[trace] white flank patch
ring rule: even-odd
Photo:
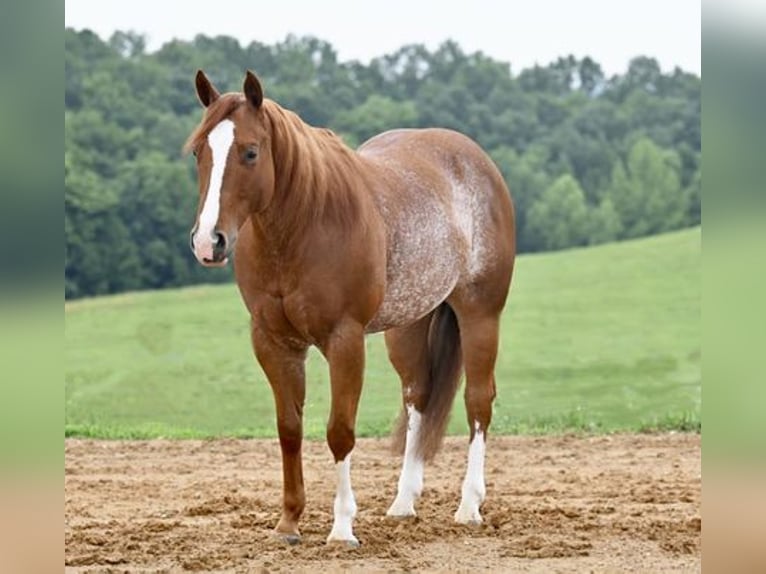
[[[462,488],[462,496],[460,505],[454,517],[457,523],[478,523],[482,521],[479,508],[484,499],[486,491],[484,477],[485,444],[484,433],[479,430],[479,423],[475,421],[475,434],[469,448],[467,469]]]
[[[464,238],[468,253],[472,255],[474,227],[474,208],[473,204],[475,197],[475,192],[463,181],[452,179],[453,203],[453,208],[456,225]]]
[[[386,224],[391,242],[388,255],[386,293],[376,316],[367,327],[368,332],[382,331],[394,326],[406,325],[424,316],[443,302],[454,288],[460,276],[462,255],[453,247],[454,243],[455,226],[450,215],[450,207],[439,199],[430,191],[407,198],[406,209],[397,209],[394,205],[385,203],[393,200],[383,194],[379,197],[381,213]],[[414,172],[399,173],[408,190],[426,189],[427,185]],[[395,196],[397,201],[404,201],[400,196]]]
[[[412,404],[407,404],[408,426],[406,437],[405,451],[402,469],[398,484],[398,489],[396,498],[387,512],[387,516],[398,517],[415,516],[414,502],[422,494],[423,484],[424,462],[416,453],[422,415],[416,410]]]
[[[355,545],[359,543],[354,535],[352,529],[353,522],[357,509],[356,504],[351,486],[350,471],[350,452],[343,461],[336,463],[337,479],[337,487],[336,496],[334,502],[334,521],[332,529],[328,537],[327,541],[340,541],[349,542]]]
[[[207,140],[212,152],[212,166],[209,185],[203,207],[199,218],[198,227],[194,237],[195,252],[199,261],[213,258],[214,232],[219,216],[221,191],[224,173],[228,155],[234,139],[234,123],[230,120],[224,119],[212,129],[208,135]]]

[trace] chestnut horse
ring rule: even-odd
[[[199,184],[199,205],[190,239],[192,251],[202,265],[224,266],[233,250],[236,281],[251,318],[252,346],[274,394],[283,468],[283,508],[275,531],[291,544],[300,541],[298,523],[305,506],[301,453],[307,347],[316,345],[329,363],[331,395],[327,440],[336,464],[337,480],[333,526],[327,540],[359,545],[351,527],[357,509],[350,481],[350,455],[355,443],[355,424],[365,362],[365,334],[384,331],[389,357],[401,380],[404,407],[399,420],[398,436],[404,455],[397,495],[387,513],[391,517],[415,516],[415,503],[423,488],[423,467],[439,446],[463,370],[466,376],[465,402],[470,433],[467,468],[455,520],[460,523],[478,523],[485,493],[484,470],[485,441],[495,395],[494,369],[498,345],[500,315],[508,295],[515,255],[514,214],[509,192],[498,169],[478,145],[464,135],[445,129],[400,129],[375,136],[354,152],[331,131],[309,126],[295,114],[264,98],[260,80],[248,70],[241,93],[220,94],[201,70],[196,75],[196,93],[205,110],[204,117],[185,145],[196,156]]]

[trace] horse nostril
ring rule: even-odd
[[[192,251],[196,250],[195,249],[194,244],[194,237],[196,230],[197,229],[195,229],[191,231],[189,235],[189,244]]]
[[[217,250],[224,250],[226,246],[226,239],[224,234],[216,231],[214,234],[216,241],[214,248]]]

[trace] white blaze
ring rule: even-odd
[[[196,257],[200,260],[213,258],[214,231],[219,215],[221,190],[227,158],[234,139],[234,123],[230,120],[224,119],[213,128],[208,135],[207,140],[212,152],[212,166],[209,184],[204,204],[199,217],[198,227],[193,239]]]
[[[484,477],[485,443],[484,433],[479,430],[479,423],[475,421],[475,434],[469,448],[467,469],[462,488],[462,496],[460,505],[454,517],[458,523],[478,523],[482,521],[479,508],[484,499],[486,491]]]
[[[333,541],[343,541],[358,545],[358,541],[354,535],[352,530],[353,520],[356,514],[357,507],[351,486],[350,471],[350,452],[343,461],[336,463],[337,481],[337,487],[336,496],[334,502],[334,522],[331,532],[328,537],[328,542]]]
[[[422,416],[411,404],[407,404],[408,423],[403,464],[398,484],[397,496],[387,512],[387,516],[400,517],[415,516],[414,502],[422,494],[424,465],[422,458],[416,452]]]

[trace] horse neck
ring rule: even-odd
[[[306,124],[296,115],[272,104],[268,112],[272,123],[272,154],[275,171],[275,188],[274,197],[269,207],[256,217],[264,235],[286,247],[315,232],[326,233],[332,230],[343,231],[364,224],[371,205],[366,196],[366,183],[361,159],[329,130],[314,128]]]

